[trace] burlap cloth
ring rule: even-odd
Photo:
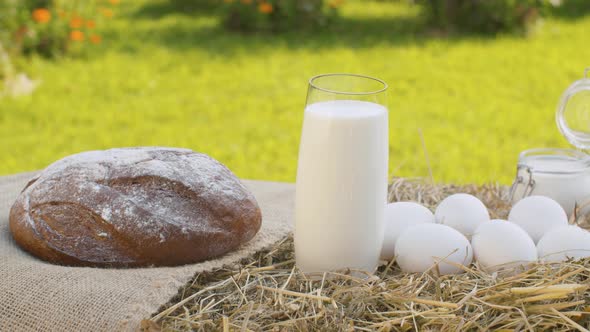
[[[176,294],[179,288],[186,284],[195,273],[213,269],[234,262],[278,241],[290,232],[294,192],[293,184],[252,181],[243,181],[254,193],[263,212],[263,225],[257,236],[239,250],[217,259],[202,263],[171,268],[109,269],[66,267],[49,264],[32,257],[17,247],[9,232],[8,221],[8,212],[17,195],[34,173],[0,177],[0,331],[121,331],[136,330],[141,320],[147,318]]]

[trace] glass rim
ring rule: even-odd
[[[386,82],[380,79],[373,77],[365,75],[345,73],[328,73],[314,76],[309,80],[309,85],[315,89],[325,92],[329,93],[345,95],[372,95],[376,94],[381,93],[387,90],[389,86]],[[319,86],[314,83],[315,80],[320,78],[333,76],[334,77],[338,76],[342,76],[362,78],[374,81],[380,83],[382,86],[382,88],[378,90],[364,92],[360,92],[340,91],[327,89]]]
[[[522,151],[519,155],[518,166],[527,167],[536,173],[555,174],[576,174],[590,170],[590,156],[581,151],[572,149],[560,148],[535,148]],[[567,170],[559,170],[533,167],[528,164],[533,159],[549,158],[558,158],[564,161],[577,162],[582,164]]]

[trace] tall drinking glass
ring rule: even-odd
[[[295,220],[295,244],[296,264],[303,272],[311,274],[346,269],[362,270],[373,273],[377,266],[383,240],[384,212],[387,201],[388,159],[388,111],[385,105],[387,84],[381,80],[365,76],[348,74],[327,74],[314,77],[309,82],[299,153],[296,187]]]

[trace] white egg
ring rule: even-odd
[[[568,219],[566,214],[560,204],[550,198],[543,196],[529,196],[517,202],[512,208],[509,214],[508,220],[519,225],[528,233],[536,244],[546,232],[555,227],[568,225]]]
[[[554,228],[545,233],[545,235],[538,241],[537,248],[539,258],[546,262],[558,262],[565,261],[569,258],[573,258],[575,260],[587,257],[590,257],[590,232],[587,231],[575,225],[568,225]]]
[[[402,232],[408,227],[424,223],[434,223],[434,215],[429,209],[415,202],[398,202],[387,204],[385,212],[385,220],[384,239],[380,258],[388,260],[394,257],[395,250],[395,246],[397,239]]]
[[[424,272],[430,269],[436,264],[438,265],[438,270],[441,275],[462,273],[463,271],[460,267],[444,262],[446,261],[466,266],[472,263],[473,253],[470,243],[465,236],[456,230],[448,226],[432,223],[424,223],[415,226],[409,227],[400,235],[396,242],[395,251],[396,260],[401,269],[405,272]]]
[[[503,220],[496,219],[481,225],[476,229],[471,241],[475,258],[482,268],[490,272],[513,268],[521,265],[525,265],[537,260],[537,251],[534,242],[524,230],[516,224]]]
[[[477,227],[482,223],[490,220],[489,212],[485,206],[477,197],[467,194],[460,193],[449,196],[440,203],[436,209],[435,214],[436,222],[447,225],[457,230],[469,238],[470,238]]]

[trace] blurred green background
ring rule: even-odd
[[[308,78],[317,74],[335,72],[361,73],[383,79],[390,84],[390,173],[395,176],[429,176],[429,166],[437,182],[472,183],[497,182],[508,184],[513,180],[519,151],[536,147],[569,147],[555,126],[554,113],[560,94],[590,66],[590,15],[567,3],[538,23],[529,35],[502,34],[487,36],[464,34],[449,34],[425,30],[418,8],[406,2],[349,0],[341,5],[339,19],[328,29],[286,32],[282,34],[229,32],[221,26],[214,6],[188,5],[180,1],[154,0],[120,1],[113,18],[105,25],[102,43],[83,56],[47,59],[36,55],[16,60],[32,78],[41,81],[39,86],[30,96],[0,97],[0,175],[43,168],[57,159],[80,151],[113,147],[148,145],[187,147],[210,155],[224,163],[242,178],[294,181],[300,132]]]

